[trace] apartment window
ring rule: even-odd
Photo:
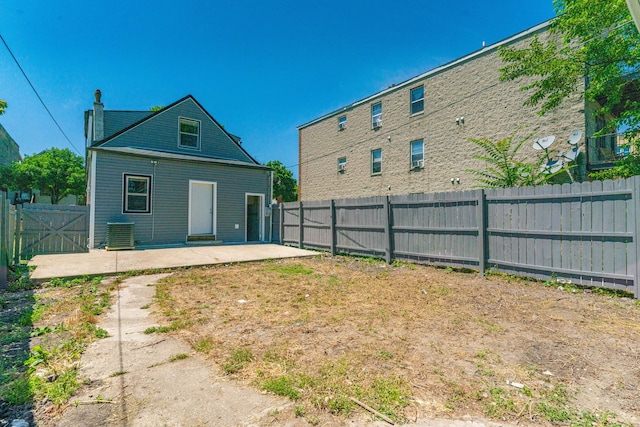
[[[346,115],[338,118],[338,126],[339,130],[343,130],[346,129],[347,119]]]
[[[126,174],[124,176],[123,203],[123,213],[150,213],[151,209],[151,176],[132,175]]]
[[[372,175],[381,174],[382,170],[382,151],[381,149],[371,150],[371,173]]]
[[[346,165],[347,161],[346,157],[340,157],[342,158],[338,158],[338,171],[340,172],[344,172],[346,168]]]
[[[417,140],[410,143],[411,151],[411,168],[422,168],[424,165],[424,145],[423,140]]]
[[[377,103],[371,106],[371,110],[372,126],[374,128],[381,126],[382,120],[382,102]]]
[[[411,106],[411,115],[415,114],[420,113],[424,111],[424,88],[425,87],[421,86],[410,90]]]
[[[185,148],[200,149],[200,122],[196,120],[181,118],[179,120],[179,146]]]

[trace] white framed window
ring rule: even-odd
[[[123,185],[123,213],[151,213],[151,176],[124,174]]]
[[[342,157],[338,158],[338,172],[344,172],[346,169],[346,165],[347,161],[346,157]]]
[[[179,147],[185,148],[196,149],[200,149],[200,121],[191,119],[183,118],[179,118]]]
[[[338,128],[339,130],[343,130],[346,129],[347,122],[347,118],[345,114],[344,116],[340,116],[338,119]]]
[[[410,142],[411,156],[410,154],[411,168],[413,169],[420,168],[424,168],[424,144],[422,139],[418,140]]]
[[[373,175],[377,175],[382,173],[382,149],[376,149],[371,151],[371,174]]]
[[[414,88],[410,90],[410,99],[411,103],[410,110],[411,115],[423,112],[424,110],[424,86]]]
[[[382,102],[378,102],[378,103],[372,105],[371,108],[371,112],[372,126],[373,128],[377,128],[381,126],[382,122]]]

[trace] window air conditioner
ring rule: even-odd
[[[346,164],[344,163],[342,163],[338,165],[338,171],[340,172],[344,172],[346,167]]]
[[[134,223],[107,223],[107,241],[106,250],[115,250],[134,249]]]
[[[381,126],[382,120],[381,118],[375,118],[373,124],[375,128],[376,126],[376,128]]]
[[[412,161],[412,168],[423,168],[424,166],[424,161],[422,160]]]
[[[343,130],[346,129],[346,122],[343,122],[339,123],[339,130]]]

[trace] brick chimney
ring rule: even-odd
[[[97,89],[94,94],[95,96],[95,101],[93,105],[93,141],[99,141],[104,139],[104,106],[101,102],[101,93],[100,89]]]

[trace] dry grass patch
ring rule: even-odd
[[[568,293],[533,282],[497,277],[482,278],[477,275],[399,263],[393,266],[372,260],[344,257],[319,257],[311,259],[287,260],[222,266],[181,272],[164,279],[157,289],[156,310],[172,328],[233,378],[296,401],[295,409],[278,417],[303,416],[312,424],[330,413],[344,417],[359,409],[350,398],[355,398],[396,421],[407,421],[426,416],[453,417],[470,414],[534,425],[563,422],[575,425],[618,425],[611,420],[629,421],[640,409],[636,394],[640,375],[640,307],[630,299],[585,292]]]

